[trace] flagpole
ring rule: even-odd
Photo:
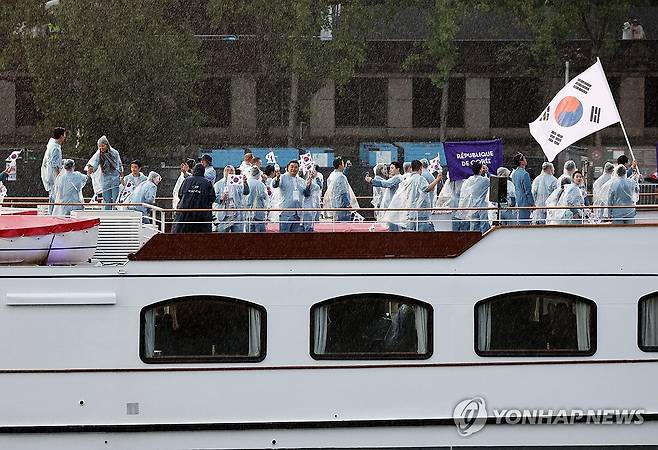
[[[626,141],[633,161],[635,158],[629,139],[623,123],[624,122],[620,120],[620,124]]]

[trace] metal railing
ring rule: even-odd
[[[616,220],[610,215],[614,209],[628,209],[630,206],[611,206],[607,207],[589,206],[502,207],[438,208],[294,208],[273,208],[253,209],[249,208],[175,209],[142,203],[49,203],[46,198],[36,197],[19,198],[13,197],[6,200],[2,206],[5,211],[20,207],[38,209],[44,212],[48,206],[72,206],[79,210],[135,209],[139,208],[143,210],[143,224],[160,233],[170,232],[173,223],[212,224],[214,232],[227,223],[234,224],[246,232],[252,229],[251,225],[265,225],[266,231],[277,231],[281,223],[305,224],[305,231],[317,231],[318,227],[323,231],[386,231],[391,229],[410,230],[428,230],[420,224],[431,224],[433,229],[454,229],[454,224],[475,223],[471,228],[481,230],[483,224],[506,226],[545,224],[545,219],[532,218],[520,221],[517,214],[521,211],[556,211],[560,212],[573,211],[568,219],[555,219],[548,225],[573,224],[595,224],[606,223]],[[658,204],[639,204],[633,208],[637,211],[635,223],[658,223]],[[204,222],[183,222],[178,213],[205,213],[212,213],[213,220]],[[295,213],[293,221],[280,220],[281,213]],[[228,220],[220,220],[217,213],[229,214]],[[255,220],[254,215],[261,213],[266,220]],[[656,196],[654,193],[644,193],[640,195]]]

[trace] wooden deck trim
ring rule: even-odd
[[[335,259],[433,258],[453,258],[460,255],[480,241],[484,237],[478,232],[412,232],[386,233],[355,232],[349,233],[212,233],[186,234],[159,234],[152,237],[137,253],[129,255],[130,261],[234,260]]]

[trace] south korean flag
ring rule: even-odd
[[[276,162],[276,156],[274,152],[272,151],[271,151],[265,155],[268,164],[275,164]]]
[[[6,158],[6,162],[10,163],[10,166],[15,167],[16,165],[17,160],[20,155],[22,151],[23,150],[16,150],[18,151],[14,151]]]
[[[315,166],[315,163],[313,158],[311,154],[309,153],[305,153],[300,156],[300,161],[299,159],[300,165],[304,173],[311,171]]]
[[[601,62],[597,58],[597,62],[562,88],[550,103],[535,121],[529,124],[530,133],[540,145],[548,160],[551,161],[564,149],[583,138],[611,125],[622,121],[608,84]]]
[[[239,186],[243,184],[242,176],[238,175],[232,174],[227,176],[227,186]]]

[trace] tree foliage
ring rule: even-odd
[[[424,20],[429,32],[427,39],[417,44],[417,51],[411,54],[404,63],[405,68],[410,70],[415,69],[420,65],[429,65],[433,68],[430,78],[437,87],[442,88],[447,82],[457,63],[458,49],[455,40],[460,29],[464,22],[477,6],[476,2],[465,0],[407,0],[406,5],[422,10]]]
[[[458,62],[458,47],[456,41],[457,36],[461,28],[473,12],[479,9],[487,10],[490,2],[474,0],[405,0],[404,5],[420,9],[429,32],[428,38],[417,44],[416,50],[404,61],[403,66],[406,70],[414,70],[421,66],[431,66],[430,78],[432,82],[442,93],[440,116],[440,134],[442,140],[446,139],[448,95],[448,81]]]
[[[288,145],[294,145],[294,137],[297,118],[308,114],[309,100],[327,78],[335,80],[339,86],[348,82],[359,66],[366,61],[367,35],[382,6],[373,7],[368,0],[356,0],[342,3],[338,9],[335,0],[282,0],[275,2],[268,0],[209,0],[209,15],[217,33],[254,35],[259,49],[259,77],[268,78],[276,84],[283,81],[289,85],[288,132]],[[333,30],[333,40],[323,41],[319,37],[322,28]]]
[[[47,23],[47,16],[46,11],[41,0],[4,0],[2,7],[2,14],[0,14],[0,70],[5,70],[9,69],[18,70],[24,70],[24,50],[21,44],[23,36],[35,36],[42,32],[44,28],[43,24]]]
[[[200,70],[197,42],[184,18],[176,15],[182,5],[179,0],[118,0],[111,2],[83,0],[66,0],[39,19],[48,22],[43,33],[23,33],[22,38],[27,70],[32,79],[37,106],[45,117],[45,126],[63,125],[75,132],[81,153],[88,153],[100,135],[106,134],[113,145],[132,154],[154,154],[167,147],[186,142],[198,119],[195,93]],[[33,8],[33,16],[40,17]]]
[[[517,0],[502,0],[496,4],[504,13],[517,18],[529,32],[531,39],[527,42],[509,46],[501,56],[501,63],[515,73],[544,79],[561,75],[566,60],[584,66],[596,61],[597,56],[605,61],[613,56],[618,47],[623,22],[628,18],[632,8],[646,4],[644,0],[622,0],[614,1],[598,0],[584,1],[562,0],[541,1]],[[582,46],[568,46],[569,42],[583,42]]]

